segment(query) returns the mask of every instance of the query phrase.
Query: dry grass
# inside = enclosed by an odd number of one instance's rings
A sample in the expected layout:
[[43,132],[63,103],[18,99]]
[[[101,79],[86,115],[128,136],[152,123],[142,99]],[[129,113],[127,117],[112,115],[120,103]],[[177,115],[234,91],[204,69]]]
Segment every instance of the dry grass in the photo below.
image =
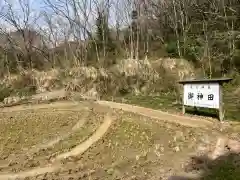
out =
[[35,70],[29,71],[24,71],[18,75],[12,75],[7,77],[2,80],[2,83],[11,90],[15,90],[9,94],[11,95],[29,95],[28,92],[35,93],[56,90],[64,87],[69,91],[77,91],[88,96],[93,96],[97,98],[102,97],[123,95],[131,93],[136,94],[146,94],[173,91],[177,90],[177,81],[183,78],[190,77],[194,75],[193,67],[186,61],[182,59],[171,59],[167,58],[151,62],[147,60],[137,60],[125,59],[117,62],[119,63],[112,66],[107,69],[81,66],[83,67],[70,68],[65,70],[55,69],[45,72],[44,71],[40,72]]

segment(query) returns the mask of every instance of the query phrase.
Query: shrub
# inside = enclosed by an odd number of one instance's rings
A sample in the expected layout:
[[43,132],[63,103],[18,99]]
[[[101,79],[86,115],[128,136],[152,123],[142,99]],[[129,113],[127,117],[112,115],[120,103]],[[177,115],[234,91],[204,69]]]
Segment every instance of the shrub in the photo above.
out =
[[177,42],[175,41],[170,41],[170,42],[166,44],[166,50],[169,55],[173,57],[178,57],[178,53]]
[[0,102],[4,100],[5,98],[10,96],[12,92],[12,89],[4,86],[2,84],[0,87]]

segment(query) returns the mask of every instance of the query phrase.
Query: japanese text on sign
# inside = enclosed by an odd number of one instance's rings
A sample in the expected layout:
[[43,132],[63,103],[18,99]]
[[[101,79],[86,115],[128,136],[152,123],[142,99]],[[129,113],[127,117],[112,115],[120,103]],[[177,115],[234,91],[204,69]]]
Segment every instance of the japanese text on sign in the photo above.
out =
[[184,87],[184,105],[189,106],[202,107],[219,109],[219,84],[217,83],[206,83],[204,84],[185,84]]

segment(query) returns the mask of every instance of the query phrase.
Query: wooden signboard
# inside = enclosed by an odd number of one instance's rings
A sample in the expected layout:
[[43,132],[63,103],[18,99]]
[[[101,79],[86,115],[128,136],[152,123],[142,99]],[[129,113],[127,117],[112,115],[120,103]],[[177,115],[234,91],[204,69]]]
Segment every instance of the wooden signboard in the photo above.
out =
[[228,82],[232,80],[231,78],[223,78],[221,79],[200,79],[180,81],[179,83],[184,85],[183,86],[183,101],[182,106],[183,114],[185,114],[185,106],[198,107],[217,109],[218,109],[219,113],[219,118],[221,122],[224,118],[223,108],[222,95],[223,97],[222,88],[222,84]]

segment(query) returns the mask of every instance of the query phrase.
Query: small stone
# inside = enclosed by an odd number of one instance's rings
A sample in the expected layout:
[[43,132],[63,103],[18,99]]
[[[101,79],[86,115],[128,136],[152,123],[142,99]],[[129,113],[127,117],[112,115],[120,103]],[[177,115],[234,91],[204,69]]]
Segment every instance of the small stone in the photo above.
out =
[[230,140],[232,139],[228,140],[227,146],[232,152],[236,153],[240,153],[240,142],[235,140]]
[[131,176],[130,180],[131,179],[132,180],[136,180],[137,178],[135,175]]
[[157,157],[160,157],[162,154],[160,152],[156,151],[154,151]]
[[161,152],[164,152],[164,148],[163,145],[160,149]]
[[177,147],[174,147],[174,151],[177,152],[181,151],[180,150],[179,146],[175,146]]
[[158,150],[159,150],[160,146],[160,144],[155,144],[155,149]]
[[203,152],[207,151],[208,147],[204,144],[200,144],[197,149],[198,152]]
[[225,149],[227,139],[223,137],[222,137],[218,138],[218,139],[214,150],[210,156],[210,158],[214,160],[215,159],[224,154],[224,147]]
[[112,168],[111,168],[107,170],[107,174],[112,175],[114,173],[114,169]]
[[205,144],[210,144],[211,141],[210,140],[208,136],[204,136],[201,138],[201,142],[203,142]]

